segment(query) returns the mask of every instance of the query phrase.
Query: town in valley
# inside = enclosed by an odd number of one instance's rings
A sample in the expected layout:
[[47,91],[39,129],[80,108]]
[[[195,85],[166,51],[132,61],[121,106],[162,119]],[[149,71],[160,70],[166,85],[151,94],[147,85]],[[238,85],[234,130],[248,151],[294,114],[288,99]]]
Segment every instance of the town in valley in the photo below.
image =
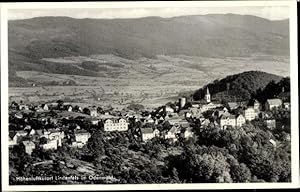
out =
[[[246,131],[256,139],[259,134],[251,131],[251,126],[255,129],[262,129],[264,134],[254,145],[267,145],[274,150],[280,150],[292,138],[289,132],[290,126],[290,105],[289,90],[282,89],[276,97],[267,99],[263,103],[254,98],[237,102],[235,97],[228,101],[213,99],[208,85],[202,88],[205,93],[200,100],[195,100],[191,97],[178,97],[178,100],[150,110],[142,105],[133,103],[122,109],[115,109],[110,106],[94,106],[84,107],[59,100],[57,102],[36,104],[11,101],[9,108],[9,131],[10,165],[14,164],[11,175],[25,176],[33,173],[43,175],[71,175],[84,176],[84,180],[55,180],[51,182],[74,183],[126,183],[131,181],[121,181],[124,177],[122,172],[138,158],[143,158],[144,152],[151,161],[152,156],[160,161],[165,162],[164,158],[182,154],[185,146],[200,144],[218,143],[213,145],[225,145],[219,137],[226,137],[226,135],[215,136],[210,134],[231,132],[238,130],[239,134]],[[180,181],[176,168],[172,168],[170,178],[162,178],[159,182],[176,182],[192,182],[190,181]],[[112,161],[111,156],[123,154],[134,155],[127,163],[120,159]],[[39,183],[43,184],[43,180],[21,180],[11,179],[12,183]],[[226,178],[226,174],[222,179],[219,175],[213,182],[232,182],[233,178]],[[111,170],[117,169],[121,173],[117,174],[113,171],[104,171],[111,166]],[[250,176],[240,181],[249,182],[254,178]],[[234,143],[236,138],[229,138],[232,146],[237,147]],[[22,156],[21,162],[15,162],[17,156]],[[97,180],[88,180],[93,176],[101,179]],[[100,165],[111,160],[111,165]],[[97,166],[103,167],[108,166],[103,170],[98,170]],[[240,149],[234,149],[235,153]],[[15,172],[17,167],[19,171]]]

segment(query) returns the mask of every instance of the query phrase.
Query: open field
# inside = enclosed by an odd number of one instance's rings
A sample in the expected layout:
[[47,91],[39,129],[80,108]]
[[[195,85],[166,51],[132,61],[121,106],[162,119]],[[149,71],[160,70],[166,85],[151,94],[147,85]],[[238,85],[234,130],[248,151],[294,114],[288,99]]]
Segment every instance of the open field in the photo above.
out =
[[[142,104],[148,107],[155,107],[177,99],[178,95],[183,92],[194,91],[209,82],[233,74],[251,70],[259,70],[283,76],[289,76],[289,57],[280,57],[257,55],[250,58],[237,57],[217,58],[210,58],[186,56],[182,55],[166,56],[161,55],[154,59],[142,58],[135,60],[126,59],[113,55],[93,55],[89,57],[84,57],[44,58],[44,60],[61,63],[69,63],[71,68],[73,64],[78,66],[85,61],[94,61],[100,68],[99,72],[99,77],[46,73],[34,71],[17,71],[17,76],[36,83],[37,87],[10,87],[9,94],[11,100],[31,102],[46,102],[55,101],[59,99],[74,103],[81,103],[84,105],[111,105],[114,107],[123,107],[133,102]],[[73,81],[77,84],[70,86],[43,86],[52,81],[60,82]]]

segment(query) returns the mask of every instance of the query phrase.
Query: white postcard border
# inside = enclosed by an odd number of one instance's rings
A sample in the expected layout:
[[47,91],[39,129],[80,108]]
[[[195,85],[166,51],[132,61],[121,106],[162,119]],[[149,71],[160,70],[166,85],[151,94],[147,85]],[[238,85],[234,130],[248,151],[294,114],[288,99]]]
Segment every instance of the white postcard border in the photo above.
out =
[[[296,1],[287,1],[207,1],[197,2],[195,1],[175,2],[93,2],[43,3],[14,3],[0,4],[1,8],[1,126],[2,170],[2,185],[4,191],[36,191],[47,190],[51,191],[56,190],[74,191],[81,190],[149,190],[174,189],[235,189],[242,188],[247,189],[286,188],[294,188],[299,187],[299,147],[298,94],[298,69],[297,46],[297,8]],[[291,95],[291,114],[292,121],[291,121],[292,171],[292,183],[212,183],[190,184],[127,184],[123,185],[117,184],[112,185],[108,184],[102,185],[97,184],[77,185],[19,185],[17,186],[9,185],[8,140],[8,129],[4,129],[8,126],[8,59],[7,24],[7,13],[9,9],[29,9],[70,8],[129,8],[182,7],[193,7],[197,6],[201,7],[244,6],[290,6],[290,55]]]

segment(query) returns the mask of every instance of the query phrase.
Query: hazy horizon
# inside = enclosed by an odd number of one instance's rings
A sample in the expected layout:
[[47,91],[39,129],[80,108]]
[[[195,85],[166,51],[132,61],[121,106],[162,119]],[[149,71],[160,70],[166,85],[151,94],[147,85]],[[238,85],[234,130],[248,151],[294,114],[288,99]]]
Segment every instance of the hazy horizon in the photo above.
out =
[[216,14],[229,14],[246,15],[250,15],[259,17],[271,20],[280,20],[289,19],[289,7],[283,6],[265,6],[261,7],[257,6],[253,7],[246,6],[242,7],[184,7],[180,8],[176,7],[164,8],[81,8],[83,9],[75,8],[67,9],[63,8],[55,9],[10,9],[8,12],[8,20],[18,20],[29,19],[39,17],[69,17],[77,19],[82,19],[86,18],[93,19],[128,19],[150,17],[156,17],[169,18],[183,16],[201,15]]

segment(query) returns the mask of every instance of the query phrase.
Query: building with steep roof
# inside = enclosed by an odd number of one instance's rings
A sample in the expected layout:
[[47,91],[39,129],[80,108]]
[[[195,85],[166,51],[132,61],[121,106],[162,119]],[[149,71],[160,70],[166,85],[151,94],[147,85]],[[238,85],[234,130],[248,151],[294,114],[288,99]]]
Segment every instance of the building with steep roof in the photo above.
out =
[[229,110],[232,111],[238,108],[239,106],[240,105],[236,102],[228,102],[226,105]]
[[27,141],[23,141],[22,143],[25,148],[25,152],[30,155],[31,155],[32,152],[35,148],[35,144],[31,141],[25,140]]
[[245,117],[241,114],[239,114],[238,116],[237,114],[236,121],[236,126],[239,127],[240,127],[246,123],[246,121]]
[[11,147],[18,144],[18,137],[15,132],[10,131],[9,134],[9,147]]
[[234,127],[236,127],[236,119],[234,115],[230,115],[228,116],[221,116],[220,121],[220,127],[224,129],[225,129],[229,126]]
[[78,130],[74,132],[74,137],[75,141],[72,142],[72,146],[75,147],[82,148],[88,141],[91,136],[92,135],[88,132],[84,130]]
[[141,131],[142,141],[146,142],[146,141],[150,140],[155,137],[158,137],[160,135],[160,131],[157,129],[153,130],[152,128],[141,128]]
[[275,108],[281,107],[282,105],[282,100],[280,99],[268,99],[265,104],[265,110],[271,110]]
[[173,139],[175,142],[177,139],[177,134],[181,132],[180,131],[178,127],[174,126],[169,130],[168,130],[164,136],[165,139]]

